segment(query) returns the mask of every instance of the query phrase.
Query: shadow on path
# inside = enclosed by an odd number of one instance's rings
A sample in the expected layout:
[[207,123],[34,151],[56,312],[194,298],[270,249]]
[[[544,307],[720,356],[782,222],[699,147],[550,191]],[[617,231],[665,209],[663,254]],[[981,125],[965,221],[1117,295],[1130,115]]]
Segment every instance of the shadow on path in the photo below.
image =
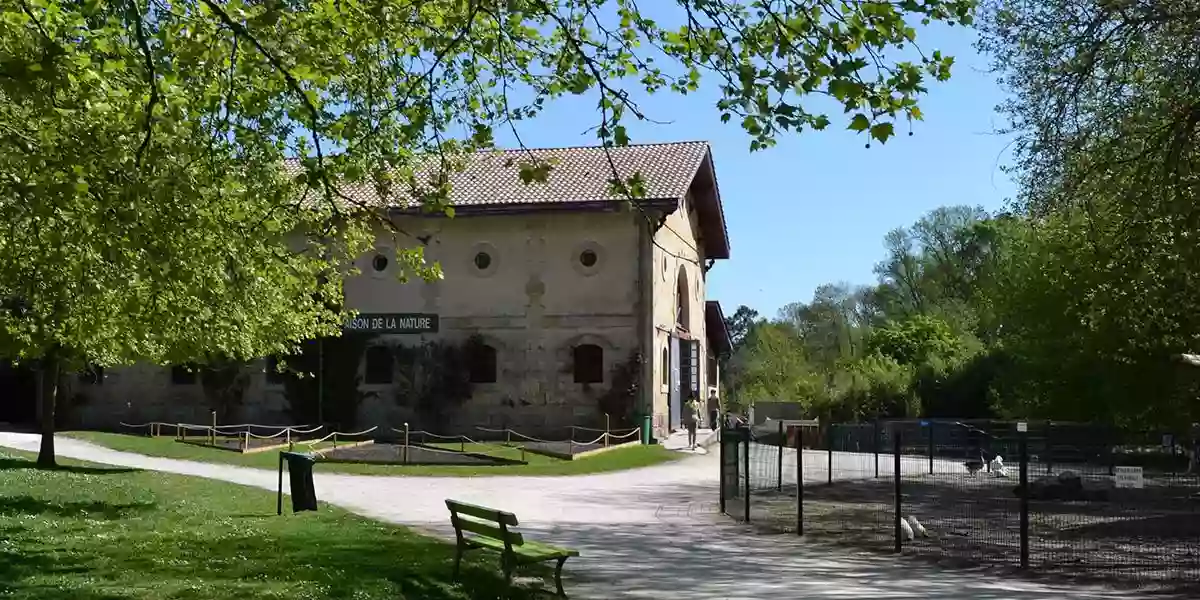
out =
[[[578,549],[582,555],[567,565],[568,591],[574,599],[655,599],[681,597],[691,600],[794,598],[882,600],[886,599],[1073,600],[1131,600],[1148,596],[1093,586],[1039,582],[982,570],[952,570],[891,555],[855,553],[788,535],[765,535],[717,513],[717,453],[635,471],[573,478],[421,478],[338,475],[317,476],[318,499],[382,520],[406,525],[447,538],[453,536],[443,501],[447,496],[517,513],[531,539]],[[220,465],[144,457],[71,441],[61,444],[60,454],[83,459],[199,476],[273,489],[276,473]],[[30,447],[35,441],[28,437],[0,436],[0,442],[17,447]],[[347,549],[348,561],[358,552]]]
[[662,598],[677,597],[713,599],[802,598],[907,599],[1044,600],[1064,598],[1129,599],[1130,593],[1097,589],[1064,590],[1045,587],[1035,582],[1001,576],[982,570],[947,570],[909,560],[873,554],[850,554],[788,536],[757,536],[738,526],[692,523],[663,522],[657,526],[632,525],[601,526],[578,524],[533,525],[524,529],[545,539],[578,549],[582,555],[576,562],[571,590],[579,596],[602,598]]

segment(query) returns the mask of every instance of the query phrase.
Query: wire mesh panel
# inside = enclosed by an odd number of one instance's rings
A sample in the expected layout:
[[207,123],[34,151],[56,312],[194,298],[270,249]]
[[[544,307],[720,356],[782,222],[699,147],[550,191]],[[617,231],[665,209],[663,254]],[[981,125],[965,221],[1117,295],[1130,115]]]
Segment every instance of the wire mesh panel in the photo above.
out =
[[1122,432],[1110,427],[1084,424],[938,419],[920,419],[818,426],[815,422],[772,421],[732,433],[722,446],[722,491],[729,503],[726,512],[773,532],[796,532],[816,540],[858,548],[900,552],[946,564],[1026,569],[1033,572],[1175,591],[1200,589],[1200,476],[1192,472],[1189,451],[1198,441],[1171,434]]
[[1173,436],[1156,433],[1121,433],[1110,430],[1094,431],[1076,424],[1047,423],[1038,428],[1043,434],[1037,443],[1030,443],[1029,484],[1029,567],[1040,572],[1082,574],[1102,580],[1129,581],[1148,587],[1173,589],[1186,582],[1200,585],[1200,478],[1187,472],[1187,459],[1175,446]]
[[806,450],[804,468],[806,485],[803,497],[803,534],[814,540],[868,549],[887,550],[893,543],[894,503],[891,450],[883,445],[888,438],[885,425],[872,423],[835,424],[822,428],[816,449]]
[[[956,421],[921,420],[916,422],[896,423],[896,429],[915,443],[903,445],[914,454],[909,456],[912,466],[901,471],[901,515],[909,527],[902,527],[902,548],[905,553],[926,557],[944,563],[963,563],[1005,567],[1019,567],[1021,560],[1020,502],[1012,490],[1018,479],[1019,447],[1015,429],[1008,431],[985,423]],[[925,456],[915,458],[918,451]]]
[[782,532],[794,531],[796,526],[796,514],[798,503],[798,490],[794,471],[796,451],[788,442],[792,434],[785,422],[769,420],[763,424],[753,426],[746,430],[749,437],[747,446],[748,456],[748,487],[750,495],[750,522],[761,528]]

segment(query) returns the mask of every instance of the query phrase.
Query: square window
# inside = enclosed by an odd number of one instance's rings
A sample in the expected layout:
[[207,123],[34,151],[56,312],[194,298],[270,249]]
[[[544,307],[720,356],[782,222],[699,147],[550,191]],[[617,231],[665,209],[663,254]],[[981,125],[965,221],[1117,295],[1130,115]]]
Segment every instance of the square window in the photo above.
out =
[[474,383],[495,383],[497,379],[497,353],[495,348],[489,345],[480,344],[472,347],[468,361],[469,382]]
[[588,384],[603,383],[603,349],[593,344],[582,344],[574,348],[573,357],[574,361],[573,370],[575,382]]

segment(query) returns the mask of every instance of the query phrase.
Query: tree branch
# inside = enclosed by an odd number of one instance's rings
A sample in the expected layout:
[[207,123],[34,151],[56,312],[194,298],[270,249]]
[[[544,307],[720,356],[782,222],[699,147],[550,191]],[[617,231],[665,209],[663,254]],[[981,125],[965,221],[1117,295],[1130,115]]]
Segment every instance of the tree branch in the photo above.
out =
[[140,169],[144,155],[150,143],[153,132],[153,111],[155,107],[161,100],[158,90],[157,81],[157,74],[153,62],[153,58],[145,32],[142,12],[136,0],[130,0],[130,16],[134,22],[138,45],[142,52],[147,73],[148,82],[150,87],[150,95],[144,110],[145,119],[143,139],[135,154],[135,166]]

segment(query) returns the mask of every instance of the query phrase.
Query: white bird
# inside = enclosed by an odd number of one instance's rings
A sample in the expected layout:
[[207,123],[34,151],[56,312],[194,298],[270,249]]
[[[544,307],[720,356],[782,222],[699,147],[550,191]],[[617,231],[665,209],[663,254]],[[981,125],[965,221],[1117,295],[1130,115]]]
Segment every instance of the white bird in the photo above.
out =
[[991,461],[989,467],[990,469],[996,477],[1003,478],[1008,477],[1007,469],[1004,465],[1002,456],[998,455]]
[[902,518],[900,519],[900,523],[902,535],[904,541],[912,541],[914,538],[914,534],[913,529],[908,522],[908,521]]
[[915,516],[911,515],[907,517],[907,524],[910,525],[910,529],[917,535],[924,538],[930,537],[925,527],[919,523]]

